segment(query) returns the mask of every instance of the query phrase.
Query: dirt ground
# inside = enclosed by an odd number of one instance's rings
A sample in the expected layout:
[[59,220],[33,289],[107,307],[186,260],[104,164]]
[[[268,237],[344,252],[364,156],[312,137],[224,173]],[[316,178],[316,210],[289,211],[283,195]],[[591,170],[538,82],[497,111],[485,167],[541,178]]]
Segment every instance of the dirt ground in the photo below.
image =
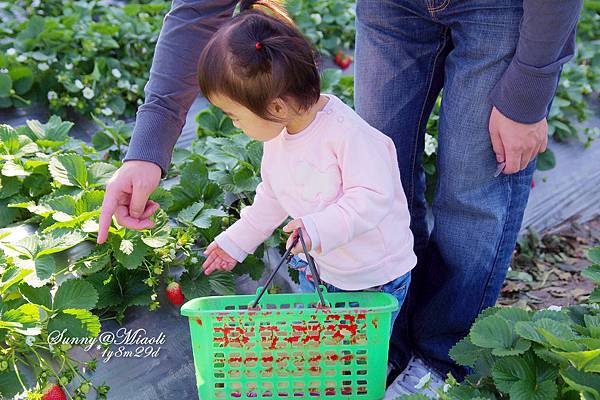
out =
[[594,288],[592,282],[582,277],[580,273],[591,264],[586,255],[587,250],[592,247],[600,245],[600,215],[590,221],[583,224],[569,222],[541,233],[530,231],[520,239],[514,254],[509,272],[497,304],[505,306],[516,306],[532,309],[541,309],[552,305],[561,306],[571,305],[585,300]]

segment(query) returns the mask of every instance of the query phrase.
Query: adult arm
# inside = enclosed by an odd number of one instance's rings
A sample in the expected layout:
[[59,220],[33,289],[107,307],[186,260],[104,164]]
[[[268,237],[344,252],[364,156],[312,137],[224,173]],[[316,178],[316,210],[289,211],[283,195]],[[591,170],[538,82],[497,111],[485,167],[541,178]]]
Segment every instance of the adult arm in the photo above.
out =
[[116,171],[107,184],[99,221],[98,244],[106,241],[113,214],[120,225],[136,230],[151,228],[155,223],[149,218],[157,210],[157,204],[147,199],[158,185],[161,177],[165,177],[170,163],[173,148],[180,134],[185,121],[185,115],[199,91],[196,74],[197,61],[202,50],[214,32],[231,17],[237,1],[229,0],[174,0],[170,11],[165,18],[158,40],[148,83],[145,88],[145,103],[138,110],[136,123],[124,164]]
[[562,65],[573,57],[575,50],[575,41],[576,25],[584,0],[524,0],[523,5],[524,11],[520,27],[520,34],[515,55],[504,74],[491,93],[492,104],[505,116],[516,122],[524,124],[531,124],[541,121],[546,117],[548,108],[555,92]]
[[202,50],[215,31],[231,17],[237,2],[232,0],[174,0],[170,11],[166,16],[157,42],[149,80],[145,88],[145,103],[139,107],[132,137],[124,161],[135,160],[150,161],[160,166],[163,178],[169,166],[174,146],[182,130],[187,112],[199,92],[197,77],[197,63]]

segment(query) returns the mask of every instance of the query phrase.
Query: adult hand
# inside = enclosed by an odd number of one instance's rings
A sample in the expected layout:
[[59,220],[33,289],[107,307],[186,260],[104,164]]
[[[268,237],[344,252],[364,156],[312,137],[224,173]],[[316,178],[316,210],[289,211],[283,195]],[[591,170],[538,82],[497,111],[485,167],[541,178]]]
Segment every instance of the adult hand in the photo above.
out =
[[[304,241],[309,252],[312,248],[312,242],[301,219],[294,219],[285,226],[283,227],[283,231],[287,233],[293,232],[288,238],[286,244],[286,248],[290,248],[289,247],[298,235],[298,230],[301,229]],[[292,250],[292,254],[298,254],[304,251],[301,243],[299,239]]]
[[209,275],[216,270],[221,270],[230,271],[234,268],[237,263],[237,261],[221,248],[219,246],[214,240],[207,248],[204,253],[207,257],[202,266],[206,275]]
[[524,169],[535,156],[540,153],[545,151],[547,147],[548,137],[547,133],[548,129],[547,120],[545,119],[533,124],[524,124],[516,122],[503,115],[493,106],[489,122],[489,129],[493,148],[498,163],[504,162],[506,164],[503,171],[506,174],[512,174]]
[[148,161],[132,160],[124,163],[113,175],[107,183],[99,220],[99,230],[97,240],[98,244],[104,243],[107,238],[112,216],[115,215],[118,225],[137,230],[148,229],[154,226],[154,222],[149,219],[159,207],[157,203],[148,199],[150,195],[158,186],[161,176],[161,168],[156,164]]

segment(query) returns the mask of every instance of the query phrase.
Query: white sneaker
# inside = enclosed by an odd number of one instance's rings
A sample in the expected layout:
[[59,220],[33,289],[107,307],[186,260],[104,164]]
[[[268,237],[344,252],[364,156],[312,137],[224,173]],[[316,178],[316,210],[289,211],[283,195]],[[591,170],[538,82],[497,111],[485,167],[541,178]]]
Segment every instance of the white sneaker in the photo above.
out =
[[431,389],[437,389],[444,384],[444,379],[437,372],[430,368],[419,358],[412,357],[407,366],[387,389],[385,395],[384,400],[394,400],[400,396],[420,393],[430,398],[435,399],[439,396]]

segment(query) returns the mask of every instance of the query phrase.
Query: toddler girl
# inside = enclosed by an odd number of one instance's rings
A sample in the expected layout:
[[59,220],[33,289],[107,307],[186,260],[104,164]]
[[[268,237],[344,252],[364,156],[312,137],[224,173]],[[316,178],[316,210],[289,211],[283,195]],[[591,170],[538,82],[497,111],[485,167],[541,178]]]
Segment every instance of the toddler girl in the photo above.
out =
[[[308,249],[314,258],[322,279],[329,291],[379,290],[393,294],[402,305],[408,288],[411,270],[416,263],[406,199],[401,184],[396,152],[392,140],[360,118],[354,111],[333,94],[320,94],[320,79],[315,59],[316,53],[278,3],[273,1],[242,1],[239,14],[215,33],[203,51],[199,63],[199,82],[201,90],[208,100],[232,118],[234,125],[251,138],[264,143],[261,171],[262,182],[258,186],[253,204],[243,209],[239,220],[219,235],[206,251],[207,258],[203,265],[206,275],[218,269],[230,270],[263,242],[290,216],[294,219],[283,228],[290,234],[288,246],[301,228]],[[304,269],[300,274],[302,290],[315,291],[310,277]],[[269,9],[274,16],[252,8],[263,7]],[[303,249],[298,241],[293,253],[300,253]],[[302,266],[306,263],[296,257],[293,264]]]

